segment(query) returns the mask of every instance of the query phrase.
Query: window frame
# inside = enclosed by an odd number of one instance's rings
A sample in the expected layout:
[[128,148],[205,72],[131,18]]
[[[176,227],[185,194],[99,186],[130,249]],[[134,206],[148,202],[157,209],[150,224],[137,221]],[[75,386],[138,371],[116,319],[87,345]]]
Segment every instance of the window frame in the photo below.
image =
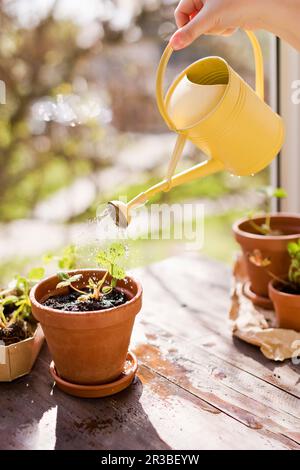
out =
[[273,36],[271,40],[271,60],[270,64],[271,68],[270,74],[271,80],[271,102],[272,106],[284,119],[286,131],[286,137],[284,146],[278,157],[271,167],[271,177],[272,185],[285,188],[288,194],[287,198],[283,200],[275,201],[273,208],[275,210],[289,212],[300,212],[300,193],[299,189],[300,163],[300,104],[293,103],[292,98],[293,89],[292,85],[295,80],[300,80],[300,54],[293,48],[283,41]]

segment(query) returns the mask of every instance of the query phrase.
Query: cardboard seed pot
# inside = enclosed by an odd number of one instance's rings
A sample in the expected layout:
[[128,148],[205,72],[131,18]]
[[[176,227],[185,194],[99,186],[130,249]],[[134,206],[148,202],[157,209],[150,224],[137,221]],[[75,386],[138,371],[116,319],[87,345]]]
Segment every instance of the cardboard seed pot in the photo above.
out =
[[41,327],[38,323],[34,336],[14,344],[8,346],[0,345],[0,382],[10,382],[21,376],[28,374],[31,370],[36,360],[42,346],[44,339],[44,335]]

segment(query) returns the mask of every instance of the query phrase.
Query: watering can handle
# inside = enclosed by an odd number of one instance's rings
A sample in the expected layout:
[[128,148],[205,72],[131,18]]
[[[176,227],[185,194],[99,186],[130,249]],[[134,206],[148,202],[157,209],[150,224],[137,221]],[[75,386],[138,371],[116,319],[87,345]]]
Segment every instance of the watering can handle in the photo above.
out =
[[[163,85],[167,66],[173,51],[170,45],[168,44],[164,51],[159,64],[157,72],[156,83],[156,95],[157,103],[160,113],[170,129],[176,131],[176,129],[169,116],[165,105],[164,90]],[[255,58],[256,74],[256,92],[259,97],[264,101],[264,65],[262,51],[258,40],[256,36],[252,31],[245,31],[249,38],[253,48]]]
[[[156,82],[156,95],[157,103],[160,113],[170,129],[178,132],[168,114],[165,103],[164,92],[164,79],[167,66],[173,51],[173,50],[169,44],[165,50],[161,58],[158,68]],[[255,59],[256,73],[256,94],[264,101],[264,65],[262,51],[258,40],[256,36],[252,31],[245,31],[249,38],[252,45]],[[166,177],[167,185],[165,191],[168,191],[171,187],[171,181],[183,151],[186,140],[185,136],[179,133],[168,168]]]

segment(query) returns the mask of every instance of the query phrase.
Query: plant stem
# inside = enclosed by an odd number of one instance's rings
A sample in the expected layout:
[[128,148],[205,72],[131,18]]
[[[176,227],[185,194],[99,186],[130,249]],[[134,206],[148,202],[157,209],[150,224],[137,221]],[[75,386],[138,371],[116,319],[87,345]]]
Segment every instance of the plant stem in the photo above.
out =
[[266,233],[266,234],[271,232],[271,215],[269,211],[266,216],[266,220],[265,223],[267,228]]
[[88,293],[77,288],[71,284],[70,283],[70,287],[75,291],[81,294],[85,295]]
[[4,326],[4,328],[7,324],[7,320],[1,307],[0,308],[0,319],[2,322]]
[[275,280],[276,280],[284,285],[289,286],[291,285],[291,283],[287,281],[286,281],[279,277],[273,274],[272,272],[268,271],[267,272],[269,276],[270,274],[270,278],[271,277]]
[[96,300],[98,300],[100,296],[100,292],[103,285],[107,277],[109,271],[106,271],[106,272],[101,280],[97,283],[97,287],[95,289],[94,293]]
[[262,228],[262,227],[257,224],[251,219],[249,221],[250,224],[259,234],[266,235],[268,232]]
[[24,304],[23,302],[18,308],[19,309],[15,310],[9,322],[9,325],[15,322],[17,319],[20,313],[23,310]]

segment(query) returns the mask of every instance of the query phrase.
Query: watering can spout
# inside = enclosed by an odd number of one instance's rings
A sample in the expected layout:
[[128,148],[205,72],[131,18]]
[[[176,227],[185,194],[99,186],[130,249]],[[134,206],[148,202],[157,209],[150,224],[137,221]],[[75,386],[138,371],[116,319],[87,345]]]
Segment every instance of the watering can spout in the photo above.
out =
[[159,193],[191,181],[202,178],[223,170],[224,166],[220,161],[211,159],[211,160],[201,163],[172,177],[171,180],[166,179],[144,191],[127,203],[127,204],[121,201],[110,201],[107,206],[108,213],[118,227],[125,228],[130,224],[132,217],[132,211],[138,207],[145,203]]

